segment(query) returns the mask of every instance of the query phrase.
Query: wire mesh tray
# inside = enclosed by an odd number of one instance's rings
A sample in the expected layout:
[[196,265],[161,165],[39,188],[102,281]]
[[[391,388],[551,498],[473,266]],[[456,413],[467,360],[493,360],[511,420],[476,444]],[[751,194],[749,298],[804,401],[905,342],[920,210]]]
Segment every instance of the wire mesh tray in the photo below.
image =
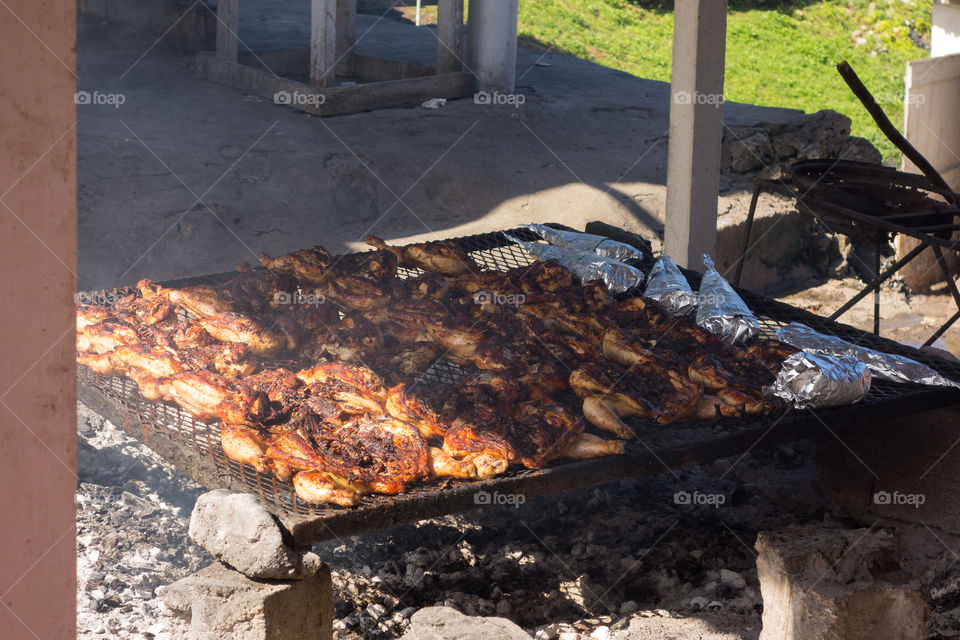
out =
[[[81,400],[158,452],[203,485],[251,492],[259,497],[303,543],[469,508],[479,492],[511,489],[537,495],[703,462],[738,453],[754,445],[759,434],[766,436],[777,426],[783,437],[801,437],[817,424],[868,416],[887,414],[890,406],[897,404],[897,413],[921,411],[957,401],[957,395],[950,390],[878,381],[853,413],[849,408],[828,409],[817,414],[778,415],[675,424],[667,427],[648,420],[633,420],[639,443],[628,443],[626,455],[586,461],[555,461],[542,470],[512,470],[492,480],[477,482],[453,480],[414,485],[398,496],[365,495],[358,506],[349,509],[306,503],[296,496],[291,481],[283,481],[225,457],[221,446],[219,425],[198,421],[178,406],[144,399],[132,379],[100,375],[83,366],[78,367]],[[853,340],[870,347],[906,355],[930,365],[948,377],[960,379],[959,365],[741,289],[740,293],[759,319],[762,337],[776,338],[776,329],[796,320],[820,331]],[[481,267],[501,271],[533,263],[532,258],[497,232],[454,239]],[[464,373],[460,367],[441,359],[422,376],[424,383],[455,383]],[[132,287],[78,293],[78,301],[93,304],[111,304],[124,295],[137,292]],[[224,281],[235,274],[231,272],[167,281],[164,287]],[[538,238],[522,228],[509,232],[531,242]],[[684,271],[694,289],[699,288],[700,274]],[[400,278],[415,275],[417,270],[401,270]],[[648,273],[653,261],[640,267]]]

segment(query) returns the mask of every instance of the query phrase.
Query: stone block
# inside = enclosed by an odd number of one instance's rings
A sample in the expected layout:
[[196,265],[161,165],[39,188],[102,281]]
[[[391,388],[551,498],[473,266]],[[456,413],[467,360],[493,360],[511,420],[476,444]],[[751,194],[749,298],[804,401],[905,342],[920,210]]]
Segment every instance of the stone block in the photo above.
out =
[[450,607],[428,607],[418,610],[411,618],[411,624],[400,640],[531,640],[531,636],[513,622],[504,618],[491,617],[467,616]]
[[332,639],[332,620],[333,616],[332,583],[329,569],[325,566],[308,579],[292,581],[253,580],[219,563],[215,563],[174,583],[163,591],[163,602],[174,614],[189,624],[188,640],[327,640]]
[[777,533],[760,532],[756,543],[758,576],[763,600],[763,625],[760,640],[809,640],[827,638],[841,640],[871,640],[877,638],[893,640],[921,640],[926,637],[929,609],[918,586],[907,582],[900,568],[896,543],[890,534],[869,529],[844,530],[823,528],[818,526],[790,527]]
[[213,556],[249,577],[284,580],[311,577],[323,564],[317,555],[309,551],[298,551],[287,546],[284,541],[283,531],[272,514],[250,494],[234,493],[222,489],[206,493],[198,499],[191,515],[189,534],[194,541],[208,550]]

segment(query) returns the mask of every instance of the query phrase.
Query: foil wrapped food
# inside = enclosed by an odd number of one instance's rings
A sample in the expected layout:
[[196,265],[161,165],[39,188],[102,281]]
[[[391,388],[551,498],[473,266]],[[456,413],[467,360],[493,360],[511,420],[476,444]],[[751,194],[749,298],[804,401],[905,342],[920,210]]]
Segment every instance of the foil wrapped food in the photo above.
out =
[[697,305],[697,297],[687,281],[673,260],[666,254],[662,254],[649,272],[644,296],[660,302],[672,315],[683,315],[693,310]]
[[811,409],[853,404],[863,399],[870,390],[871,380],[870,372],[866,365],[853,356],[837,356],[801,351],[789,356],[784,362],[772,386],[764,388],[765,393],[782,399],[801,409]]
[[522,247],[525,251],[541,260],[555,260],[568,269],[582,282],[602,280],[609,290],[614,293],[623,293],[640,285],[644,279],[643,272],[625,263],[591,253],[572,250],[546,244],[526,242],[504,232],[506,238]]
[[698,304],[696,318],[697,325],[717,335],[724,341],[730,344],[734,344],[756,336],[760,333],[759,321],[743,300],[715,268],[712,260],[706,253],[702,258],[707,269],[703,277],[698,295]]
[[943,376],[932,368],[917,361],[904,356],[886,353],[854,344],[837,337],[822,334],[801,323],[792,323],[777,330],[777,334],[780,340],[803,350],[838,356],[851,356],[864,363],[868,367],[875,378],[896,382],[907,382],[935,386],[948,386],[960,388],[960,384]]
[[623,262],[630,260],[642,261],[645,257],[639,249],[627,244],[599,235],[555,229],[551,227],[539,224],[527,224],[522,227],[530,230],[552,245],[571,250],[595,254]]

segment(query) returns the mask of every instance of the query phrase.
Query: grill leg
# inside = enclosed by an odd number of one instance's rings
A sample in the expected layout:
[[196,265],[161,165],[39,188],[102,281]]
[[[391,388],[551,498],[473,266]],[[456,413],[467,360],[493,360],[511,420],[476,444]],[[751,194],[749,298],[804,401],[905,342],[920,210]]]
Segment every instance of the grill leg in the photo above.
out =
[[835,320],[876,289],[884,282],[891,277],[907,263],[921,253],[927,246],[921,243],[882,274],[873,282],[857,294],[831,315],[827,319]]
[[923,346],[929,346],[939,338],[955,322],[960,318],[960,293],[946,264],[944,255],[940,246],[933,244],[931,248],[937,260],[938,265],[945,280],[948,288],[959,310],[949,319],[925,342]]
[[756,209],[760,193],[764,186],[762,182],[758,182],[755,187],[753,192],[746,222],[746,228],[743,248],[739,258],[733,280],[733,286],[739,286],[741,275],[746,258],[747,253],[750,247],[749,243],[752,232]]

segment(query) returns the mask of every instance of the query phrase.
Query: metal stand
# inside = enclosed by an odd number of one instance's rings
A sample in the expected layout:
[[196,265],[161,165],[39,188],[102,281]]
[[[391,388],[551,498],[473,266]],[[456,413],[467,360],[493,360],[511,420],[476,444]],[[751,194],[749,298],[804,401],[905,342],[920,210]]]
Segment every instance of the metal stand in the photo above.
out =
[[[880,268],[881,242],[877,241],[875,245],[873,278],[864,288],[829,316],[830,320],[836,320],[869,294],[874,293],[874,314],[873,333],[879,335],[880,329],[880,286],[893,276],[928,247],[932,250],[958,310],[925,342],[923,346],[929,346],[960,318],[960,293],[949,271],[942,249],[960,250],[960,242],[939,236],[957,229],[957,224],[938,224],[915,227],[908,227],[890,221],[930,215],[929,212],[892,215],[883,217],[862,213],[836,203],[813,202],[808,190],[801,194],[791,178],[778,181],[761,181],[755,185],[748,213],[746,233],[742,252],[738,260],[733,282],[734,286],[739,286],[744,262],[751,247],[750,241],[759,195],[764,190],[796,198],[798,212],[812,216],[830,229],[830,222],[840,216],[848,220],[861,223],[875,232],[885,235],[903,233],[920,241],[919,245],[881,273]],[[945,215],[957,215],[953,209],[937,213]],[[840,230],[845,235],[853,235]]]

